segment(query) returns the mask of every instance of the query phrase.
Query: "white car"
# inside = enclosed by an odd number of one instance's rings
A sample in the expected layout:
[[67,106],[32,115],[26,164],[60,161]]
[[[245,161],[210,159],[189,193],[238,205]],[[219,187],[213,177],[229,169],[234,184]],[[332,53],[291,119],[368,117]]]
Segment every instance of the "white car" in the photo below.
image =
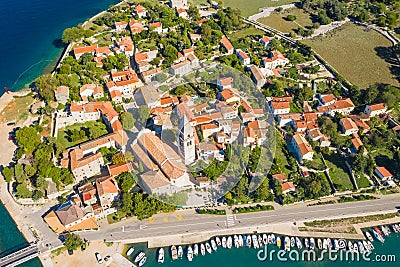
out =
[[96,258],[99,264],[102,264],[103,262],[103,260],[100,254],[99,253],[95,253]]

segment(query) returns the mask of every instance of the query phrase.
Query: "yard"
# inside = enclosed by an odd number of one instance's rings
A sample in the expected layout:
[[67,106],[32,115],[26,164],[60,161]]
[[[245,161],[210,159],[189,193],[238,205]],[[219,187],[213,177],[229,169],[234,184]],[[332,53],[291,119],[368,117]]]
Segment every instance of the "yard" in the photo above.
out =
[[385,148],[378,148],[378,149],[371,151],[370,154],[375,160],[377,166],[382,166],[386,168],[393,174],[400,173],[400,167],[397,163],[394,157],[394,152]]
[[329,155],[325,154],[324,155],[324,156],[326,163],[329,168],[329,174],[331,179],[334,184],[335,188],[340,191],[350,190],[354,189],[353,185],[350,179],[350,174],[349,176],[347,165],[346,167],[344,160],[338,155],[340,154],[333,153]]
[[[273,11],[270,16],[261,18],[257,21],[266,25],[276,29],[282,32],[287,33],[294,31],[300,27],[300,26],[304,28],[308,26],[312,26],[313,23],[311,19],[309,14],[298,8],[292,8],[283,11],[279,13]],[[297,17],[295,21],[289,21],[285,18],[289,15],[293,15]]]
[[385,37],[373,30],[367,30],[363,27],[350,23],[346,23],[345,25],[327,34],[325,37],[321,36],[311,40],[303,40],[305,44],[309,45],[337,70],[341,74],[353,84],[363,88],[375,83],[388,83],[399,86],[400,84],[396,77],[398,68],[386,61],[386,59],[390,60],[390,56],[388,56],[388,49],[391,44]]
[[290,4],[295,2],[297,1],[289,0],[253,0],[249,1],[239,0],[224,0],[224,6],[227,7],[239,8],[241,11],[243,16],[250,16],[250,15],[258,13],[260,8],[265,7],[272,7],[285,5]]
[[369,187],[371,185],[367,177],[363,174],[361,174],[360,177],[356,177],[356,182],[358,187],[361,188]]
[[233,42],[239,39],[252,36],[264,35],[265,33],[265,32],[252,26],[236,31],[232,32],[233,33],[228,34],[229,39]]
[[[58,131],[57,139],[57,143],[61,150],[71,147],[83,142],[90,140],[90,132],[95,133],[98,137],[107,134],[108,132],[105,124],[100,121],[90,121],[85,123],[77,123],[73,125],[67,127],[63,130]],[[71,131],[75,130],[84,130],[85,134],[80,139],[76,140],[71,140]]]

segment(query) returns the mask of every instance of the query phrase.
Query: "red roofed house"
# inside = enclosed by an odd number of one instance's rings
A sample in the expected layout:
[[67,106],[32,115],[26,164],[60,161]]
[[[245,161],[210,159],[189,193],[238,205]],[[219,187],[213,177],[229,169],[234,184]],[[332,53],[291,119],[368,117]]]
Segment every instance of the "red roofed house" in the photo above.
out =
[[228,89],[232,88],[233,78],[231,77],[225,77],[217,79],[217,87],[221,90]]
[[348,118],[342,118],[339,123],[342,129],[343,134],[347,136],[358,132],[358,128],[354,121],[352,119]]
[[383,181],[391,180],[393,177],[393,175],[384,167],[376,167],[374,171],[375,174]]
[[110,91],[110,96],[113,102],[118,103],[122,103],[123,101],[122,95],[120,91],[118,90],[114,90]]
[[271,110],[275,117],[276,116],[282,114],[286,114],[290,113],[290,102],[279,102],[271,101],[270,104]]
[[226,36],[223,36],[221,40],[220,41],[221,45],[227,50],[227,54],[233,54],[234,52],[234,48],[230,41],[229,40]]
[[126,30],[126,29],[128,25],[129,24],[125,21],[120,21],[122,22],[115,22],[115,26],[114,24],[116,31],[116,32],[120,33],[125,30]]
[[267,58],[263,58],[263,63],[266,69],[274,69],[278,67],[279,66],[284,66],[288,64],[289,62],[289,61],[280,51],[276,50],[275,50],[271,52],[270,53]]
[[271,40],[271,38],[267,36],[262,36],[264,37],[260,38],[259,42],[265,46],[266,47],[267,47]]
[[178,10],[177,8],[177,13],[178,17],[186,19],[190,18],[189,17],[187,12],[186,9],[180,8]]
[[295,187],[293,183],[291,182],[284,182],[286,183],[282,183],[282,194],[287,194],[287,193],[295,191]]
[[354,110],[355,106],[351,100],[350,98],[346,98],[338,100],[336,102],[328,106],[329,115],[334,116],[336,112],[342,115],[347,115],[351,113]]
[[364,112],[366,114],[371,117],[373,117],[382,114],[386,113],[387,109],[387,108],[386,104],[382,103],[378,103],[380,104],[374,104],[366,105]]
[[337,99],[335,95],[331,94],[320,94],[318,97],[318,101],[321,106],[328,106],[336,102]]
[[220,92],[221,99],[229,104],[231,103],[240,102],[241,99],[239,95],[232,90],[234,89],[224,89],[224,90]]
[[107,209],[111,207],[113,203],[114,202],[118,200],[120,191],[114,177],[110,176],[106,176],[108,177],[104,177],[96,179],[95,182],[96,187],[98,196],[100,201],[100,203],[103,209]]
[[242,64],[246,66],[246,65],[250,65],[251,61],[249,56],[243,51],[240,49],[236,49],[236,54],[241,62],[242,62]]
[[129,23],[129,28],[132,34],[134,35],[143,31],[144,29],[144,27],[142,23],[138,20],[131,20]]
[[161,34],[163,29],[162,28],[162,23],[160,22],[152,22],[154,23],[150,23],[149,26],[149,30]]
[[307,140],[306,140],[302,134],[295,134],[292,138],[291,144],[294,150],[295,155],[300,162],[304,160],[312,160],[314,152],[311,147]]
[[97,45],[89,45],[91,46],[87,46],[75,47],[73,50],[75,58],[76,59],[78,60],[83,54],[88,53],[93,55],[93,57],[97,48]]
[[135,14],[138,15],[139,18],[143,18],[147,16],[147,9],[141,5],[137,5],[134,9]]

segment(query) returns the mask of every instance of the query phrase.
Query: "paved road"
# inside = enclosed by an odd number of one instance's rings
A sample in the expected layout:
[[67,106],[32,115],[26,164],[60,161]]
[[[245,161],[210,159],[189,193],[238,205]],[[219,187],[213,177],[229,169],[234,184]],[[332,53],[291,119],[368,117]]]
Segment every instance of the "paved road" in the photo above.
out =
[[285,207],[272,211],[222,216],[218,216],[191,214],[183,214],[180,220],[179,212],[168,215],[168,221],[164,220],[166,215],[157,215],[153,221],[145,220],[140,222],[131,220],[116,224],[95,232],[91,232],[81,233],[82,236],[90,240],[112,240],[116,241],[173,235],[192,234],[199,234],[214,231],[232,230],[242,228],[256,229],[257,226],[275,225],[313,220],[318,219],[330,219],[374,214],[392,212],[396,212],[396,206],[400,206],[400,197],[397,195],[384,196],[380,199],[376,200],[338,204],[334,204],[308,207],[303,204]]
[[0,266],[14,266],[15,262],[21,263],[37,256],[39,251],[36,245],[32,245],[9,255],[4,257],[0,259]]

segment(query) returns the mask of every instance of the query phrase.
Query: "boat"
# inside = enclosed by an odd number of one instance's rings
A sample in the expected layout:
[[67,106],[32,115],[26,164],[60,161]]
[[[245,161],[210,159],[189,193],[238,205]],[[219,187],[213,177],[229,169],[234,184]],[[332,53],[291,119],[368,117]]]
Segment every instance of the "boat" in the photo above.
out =
[[360,253],[363,254],[366,252],[364,247],[361,241],[358,241],[357,243],[359,250]]
[[194,244],[193,252],[194,256],[197,256],[199,252],[199,249],[198,244]]
[[160,248],[158,252],[158,263],[163,263],[164,261],[164,249],[162,248]]
[[386,236],[389,236],[390,233],[389,233],[387,228],[385,226],[381,226],[382,233]]
[[335,250],[339,250],[339,243],[337,239],[334,239],[333,244],[333,249]]
[[295,243],[295,239],[296,238],[292,237],[290,239],[290,246],[293,247],[294,247],[296,242]]
[[257,249],[259,248],[258,239],[257,241],[257,236],[256,235],[252,235],[252,238],[253,246],[256,250]]
[[391,232],[390,228],[386,225],[384,227],[386,230],[389,236],[391,233]]
[[348,242],[348,247],[349,251],[353,251],[353,245],[351,241]]
[[296,237],[296,245],[298,249],[302,249],[303,246],[301,241],[300,238]]
[[247,243],[247,236],[244,235],[242,236],[243,240],[243,245],[245,246],[249,245]]
[[221,239],[217,236],[215,239],[218,246],[221,246]]
[[355,252],[359,252],[359,248],[356,241],[353,243],[353,251]]
[[181,258],[183,257],[183,250],[182,246],[178,246],[178,257]]
[[327,238],[327,243],[328,249],[332,249],[333,245],[332,246],[332,242],[330,238]]
[[250,248],[252,244],[251,243],[251,237],[249,234],[246,239],[247,246]]
[[212,249],[209,243],[207,242],[205,243],[206,251],[211,254],[212,253]]
[[261,235],[258,235],[258,239],[259,247],[262,247],[263,245],[263,240]]
[[284,248],[286,251],[290,251],[291,245],[291,241],[289,237],[285,237],[284,242]]
[[176,246],[172,245],[174,246],[171,246],[171,254],[172,260],[176,260],[178,257],[177,253],[177,249]]
[[368,244],[371,251],[375,249],[371,241],[367,241]]
[[363,240],[362,243],[365,250],[367,252],[371,251],[371,249],[368,243],[366,242],[368,241]]
[[372,242],[373,242],[373,238],[369,232],[365,232],[365,234],[368,240]]
[[239,239],[237,235],[234,235],[234,244],[235,248],[239,248],[240,244],[239,246]]
[[323,247],[321,239],[318,238],[317,243],[318,249],[322,250]]
[[211,246],[214,251],[218,250],[217,249],[217,245],[214,239],[211,239]]
[[187,258],[190,263],[193,259],[193,250],[191,246],[189,244],[187,251]]
[[341,239],[338,241],[339,249],[343,250],[346,249],[347,245],[345,240],[343,239]]
[[276,244],[276,239],[274,234],[271,234],[271,244]]
[[132,248],[129,248],[127,252],[127,256],[129,256],[134,252],[135,248],[134,247],[130,247]]
[[376,239],[382,243],[386,242],[385,241],[384,238],[377,232],[378,231],[372,230],[373,234]]
[[305,246],[308,250],[310,246],[309,243],[309,239],[307,238],[304,239]]
[[393,230],[395,233],[399,233],[399,231],[397,227],[397,225],[393,224],[391,226]]
[[201,243],[200,248],[201,255],[204,256],[206,251],[205,247],[203,243]]
[[272,235],[267,235],[267,242],[268,244],[272,244]]
[[136,257],[134,261],[136,263],[140,262],[145,256],[145,254],[142,250]]
[[375,227],[374,230],[381,236],[383,236],[383,234],[378,227]]
[[281,240],[279,236],[276,238],[276,244],[278,248],[282,248],[281,247],[282,243],[281,245]]
[[144,265],[147,259],[147,258],[145,255],[140,261],[138,265],[140,266],[140,267]]
[[267,234],[263,234],[262,238],[264,246],[265,245],[269,244],[268,243],[268,238]]
[[225,236],[223,237],[222,238],[222,247],[225,248],[226,248],[226,241],[227,241]]
[[314,238],[310,238],[309,241],[310,246],[309,244],[310,249],[314,250],[315,248],[315,242]]
[[241,234],[240,236],[239,234],[238,239],[240,248],[241,247],[244,245],[244,240]]
[[323,239],[323,245],[322,246],[324,250],[327,250],[328,248],[328,244],[327,239]]
[[227,241],[227,248],[231,249],[232,247],[232,237],[230,236],[228,236]]

